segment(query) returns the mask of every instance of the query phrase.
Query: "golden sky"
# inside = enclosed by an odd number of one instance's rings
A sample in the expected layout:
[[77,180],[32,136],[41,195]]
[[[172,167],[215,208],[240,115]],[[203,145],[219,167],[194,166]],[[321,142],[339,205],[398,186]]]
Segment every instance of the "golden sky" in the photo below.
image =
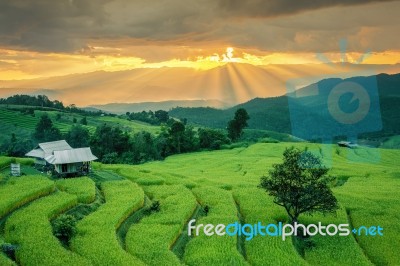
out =
[[[3,65],[0,72],[0,80],[16,80],[59,76],[77,73],[85,73],[97,71],[120,71],[141,68],[180,67],[186,67],[201,70],[205,70],[221,66],[229,62],[234,62],[245,63],[254,65],[295,64],[318,64],[323,63],[314,53],[295,53],[275,52],[264,55],[259,55],[248,52],[244,49],[241,53],[236,56],[236,49],[232,47],[227,47],[224,53],[223,49],[220,53],[213,53],[210,50],[208,54],[203,55],[203,49],[198,49],[199,53],[193,52],[193,56],[186,58],[173,58],[157,62],[147,62],[146,59],[132,56],[101,54],[94,56],[90,56],[79,54],[53,53],[48,53],[28,51],[23,51],[4,49],[0,50],[2,57],[0,61],[0,65]],[[366,64],[396,64],[400,62],[400,52],[396,51],[384,51],[386,52],[372,53],[361,63]],[[347,58],[349,62],[356,63],[358,59],[362,57],[363,53],[355,52],[347,53]],[[341,53],[325,53],[326,57],[334,62],[340,62],[341,58]],[[102,50],[108,48],[100,47],[93,47],[94,50]],[[182,51],[186,48],[182,46]]]
[[80,106],[118,102],[137,102],[179,100],[216,100],[228,105],[238,104],[257,97],[273,97],[287,93],[287,80],[306,77],[309,83],[334,76],[371,75],[381,73],[398,73],[400,69],[400,15],[400,1],[390,0],[331,0],[309,1],[275,0],[118,0],[2,0],[0,4],[0,98],[16,94],[44,94],[53,99]]

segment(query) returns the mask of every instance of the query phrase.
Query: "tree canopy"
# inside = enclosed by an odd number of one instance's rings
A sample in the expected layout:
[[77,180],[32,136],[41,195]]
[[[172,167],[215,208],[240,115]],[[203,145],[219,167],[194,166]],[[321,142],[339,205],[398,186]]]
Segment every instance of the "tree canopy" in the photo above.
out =
[[78,124],[71,127],[71,130],[66,133],[65,137],[67,142],[74,148],[88,147],[90,142],[90,137],[88,129]]
[[261,182],[259,186],[267,191],[270,195],[274,197],[274,203],[284,207],[292,223],[297,222],[299,215],[303,213],[310,214],[317,212],[327,213],[336,211],[338,204],[328,184],[334,179],[327,174],[329,169],[323,166],[320,159],[308,151],[303,151],[292,147],[285,150],[283,154],[283,163],[273,165],[273,169],[269,171],[269,176],[265,176],[261,178]]
[[243,129],[248,126],[247,121],[250,118],[247,112],[244,108],[239,108],[235,113],[234,118],[230,121],[228,123],[228,128],[227,126],[228,131],[228,135],[231,140],[234,141],[238,140],[242,135],[243,133]]
[[36,126],[35,131],[33,135],[35,139],[39,142],[45,142],[58,140],[62,138],[60,130],[53,125],[52,121],[47,114],[48,113],[44,113],[41,117],[39,121]]

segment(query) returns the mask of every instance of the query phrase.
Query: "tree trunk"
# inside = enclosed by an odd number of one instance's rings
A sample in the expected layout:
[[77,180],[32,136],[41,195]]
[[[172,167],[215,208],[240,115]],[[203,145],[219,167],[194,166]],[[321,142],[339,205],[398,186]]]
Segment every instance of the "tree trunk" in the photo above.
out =
[[298,222],[298,215],[294,216],[292,216],[290,217],[291,221],[290,222],[293,227],[294,225],[294,224]]

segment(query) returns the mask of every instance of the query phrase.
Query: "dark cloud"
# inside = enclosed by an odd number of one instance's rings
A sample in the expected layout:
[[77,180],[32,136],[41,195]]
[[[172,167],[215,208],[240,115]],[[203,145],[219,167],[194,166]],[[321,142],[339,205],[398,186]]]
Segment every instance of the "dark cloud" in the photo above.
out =
[[[379,43],[375,41],[371,49],[380,50],[399,48],[393,46],[398,43],[397,31],[400,24],[398,16],[394,11],[398,10],[399,3],[382,3],[388,1],[368,0],[327,0],[317,1],[305,0],[301,1],[283,0],[200,0],[175,0],[157,1],[135,0],[4,0],[0,2],[0,46],[9,48],[59,52],[76,52],[92,45],[113,42],[117,47],[120,39],[127,46],[131,45],[144,46],[148,44],[166,46],[170,45],[183,46],[218,44],[254,48],[265,50],[314,51],[318,50],[325,51],[337,48],[338,38],[356,36],[364,39],[352,48],[361,48],[370,45],[375,36],[382,38]],[[352,6],[344,8],[340,6]],[[384,41],[386,37],[389,41]]]
[[49,0],[37,0],[33,1],[25,0],[6,0],[0,2],[0,32],[1,44],[5,46],[12,46],[37,50],[42,51],[66,51],[75,49],[81,45],[81,40],[90,32],[90,28],[94,25],[100,25],[106,22],[106,15],[103,9],[103,5],[108,1],[104,0],[98,0],[94,1],[88,0],[59,0],[55,1]]
[[393,0],[322,0],[318,1],[312,0],[301,0],[297,1],[289,0],[274,0],[270,1],[260,0],[219,0],[221,12],[228,16],[255,17],[273,17],[298,13],[300,12],[335,6],[347,6],[371,3],[372,2],[388,2]]

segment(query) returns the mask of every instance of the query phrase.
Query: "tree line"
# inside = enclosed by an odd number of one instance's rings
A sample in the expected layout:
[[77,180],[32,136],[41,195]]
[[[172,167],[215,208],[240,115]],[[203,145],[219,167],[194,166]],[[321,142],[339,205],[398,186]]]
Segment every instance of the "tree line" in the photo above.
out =
[[[93,116],[98,116],[104,113],[100,110],[96,112],[90,111],[85,110],[77,107],[73,104],[66,106],[60,101],[56,100],[51,100],[45,95],[39,95],[35,96],[27,95],[15,95],[5,98],[0,98],[0,104],[5,105],[21,105],[26,106],[35,107],[35,109],[44,110],[49,109],[56,109],[62,111],[67,111],[67,112],[83,114]],[[29,108],[25,108],[20,110],[26,113],[34,115],[33,110]],[[13,108],[8,107],[12,110]]]
[[[145,122],[152,125],[161,125],[162,123],[166,123],[171,119],[169,116],[168,112],[163,110],[158,110],[154,112],[150,110],[151,111],[133,112],[126,112],[126,118],[131,121],[131,120],[135,120]],[[171,122],[173,122],[173,121],[169,121]]]

